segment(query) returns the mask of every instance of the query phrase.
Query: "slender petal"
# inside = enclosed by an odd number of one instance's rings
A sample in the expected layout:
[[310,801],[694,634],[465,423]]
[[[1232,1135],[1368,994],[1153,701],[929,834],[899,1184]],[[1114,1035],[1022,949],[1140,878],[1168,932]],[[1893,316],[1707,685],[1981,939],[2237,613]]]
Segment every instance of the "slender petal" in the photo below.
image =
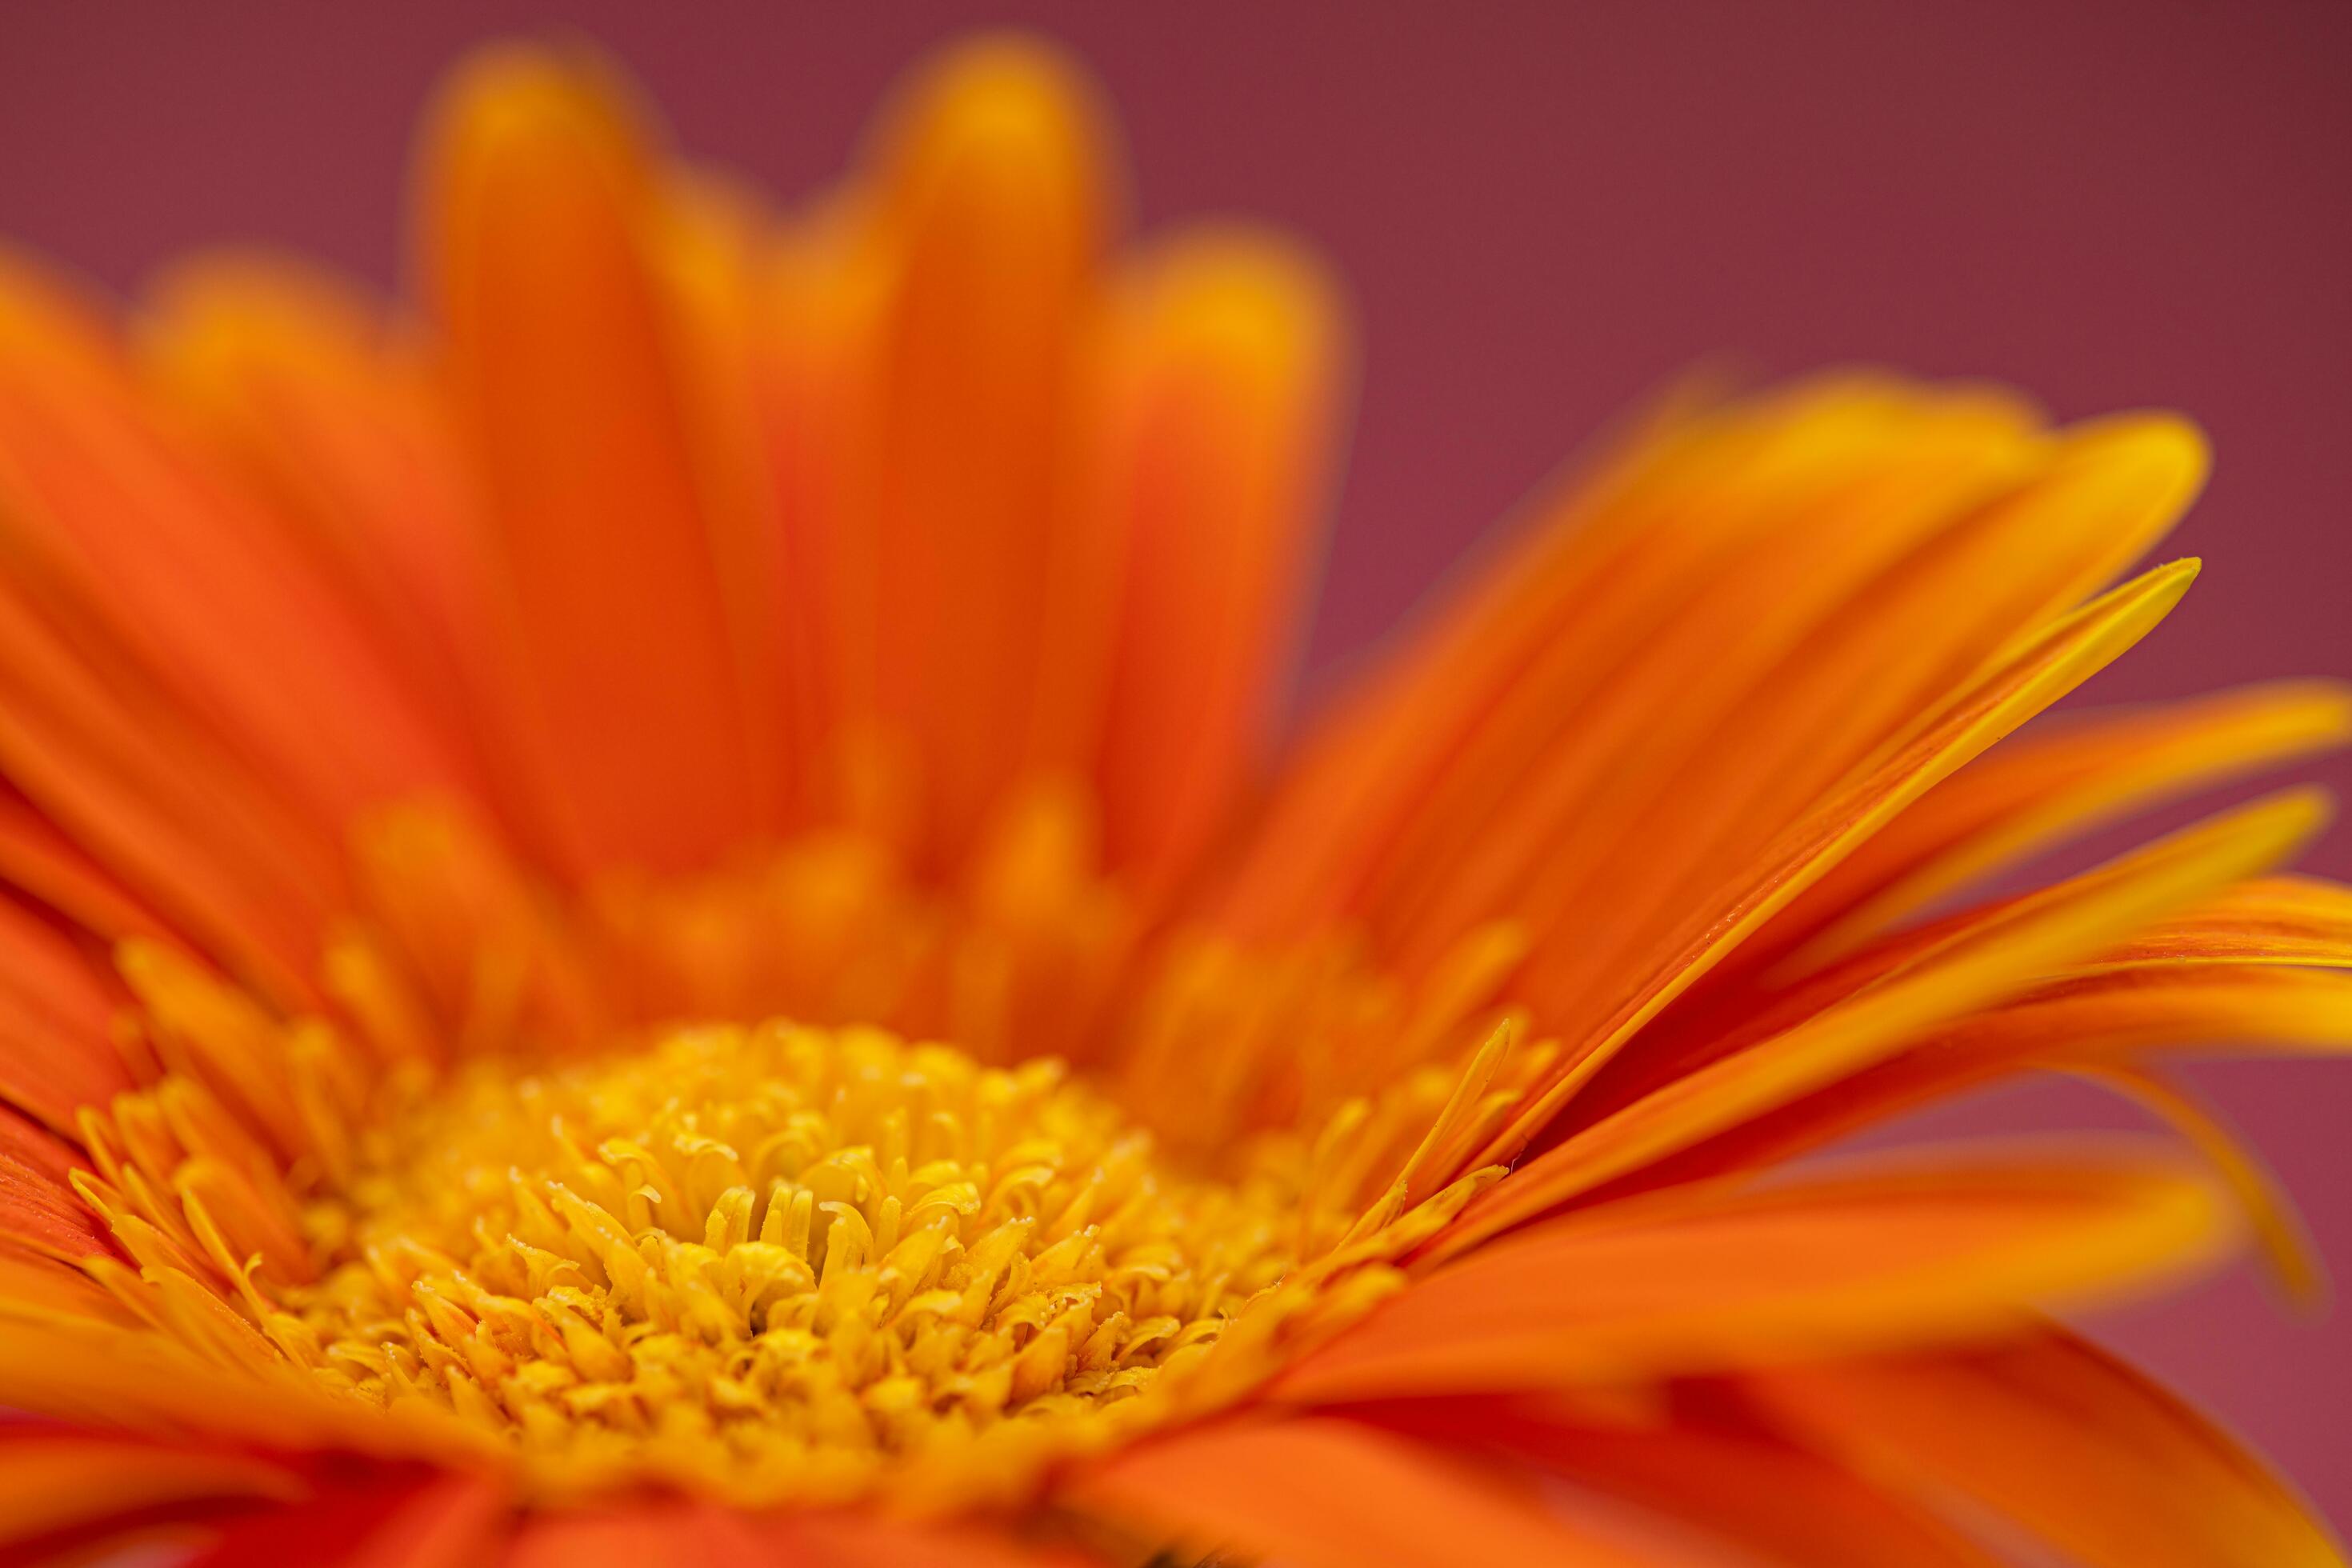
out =
[[[1255,934],[1276,934],[1358,909],[1383,876],[1401,875],[1424,839],[1431,865],[1444,864],[1433,837],[1493,816],[1556,743],[1573,750],[1591,709],[1609,704],[1616,677],[1688,608],[1689,630],[1737,584],[1736,562],[1770,570],[1776,542],[1828,500],[1862,513],[1874,478],[1883,502],[1890,472],[1939,477],[1913,489],[1940,493],[2013,465],[2028,416],[2012,405],[1964,396],[1926,409],[1887,381],[1836,377],[1748,404],[1677,412],[1639,434],[1544,507],[1537,521],[1318,725],[1301,750],[1229,900],[1229,916]],[[1922,437],[1923,453],[1906,456],[1903,437]]]
[[7,791],[0,791],[0,879],[96,937],[110,942],[134,936],[163,938],[168,931],[162,918],[30,802]]
[[16,900],[0,893],[0,1021],[5,1021],[7,1044],[0,1048],[0,1101],[20,1108],[63,1132],[72,1129],[80,1106],[103,1103],[133,1085],[132,1077],[109,1030],[121,999],[99,957]]
[[1332,287],[1312,262],[1271,237],[1214,231],[1171,243],[1141,264],[1113,310],[1100,408],[1102,531],[1125,553],[1117,593],[1084,595],[1115,612],[1116,646],[1109,653],[1098,773],[1108,861],[1151,893],[1195,866],[1255,769],[1322,516],[1344,342]]
[[2111,660],[2158,622],[2186,590],[2195,564],[2183,563],[2147,574],[2065,619],[2000,663],[1796,824],[1752,864],[1708,897],[1694,900],[1676,926],[1647,953],[1623,967],[1622,998],[1605,1009],[1542,1091],[1533,1096],[1489,1146],[1488,1158],[1507,1158],[1549,1119],[1580,1082],[1752,931],[1923,793]]
[[2162,800],[2268,769],[2283,762],[2341,745],[2352,731],[2352,699],[2336,684],[2299,682],[2253,688],[2153,710],[2069,719],[2017,737],[1945,782],[1784,911],[1729,968],[1754,973],[1780,959],[1799,971],[1833,961],[1892,924],[1972,881],[2023,861],[2036,852]]
[[101,325],[84,317],[76,303],[16,264],[0,258],[0,510],[19,560],[16,585],[36,584],[50,614],[74,626],[80,647],[141,672],[191,718],[214,724],[299,806],[328,823],[392,794],[453,787],[464,780],[462,766],[373,641],[259,509],[194,456],[146,410],[127,364]]
[[1968,1159],[1957,1154],[1885,1160],[1762,1188],[1676,1193],[1586,1213],[1487,1247],[1417,1282],[1331,1345],[1294,1367],[1276,1383],[1276,1397],[1312,1402],[1645,1380],[1994,1333],[2014,1326],[2026,1307],[2121,1291],[2210,1258],[2231,1233],[2228,1207],[2214,1185],[2179,1163],[2137,1158]]
[[[1872,988],[1950,947],[2030,917],[2036,905],[2069,884],[2038,893],[1997,900],[1889,937],[1782,990],[1723,997],[1683,1014],[1671,1014],[1595,1074],[1557,1131],[1587,1127],[1670,1083],[1864,996]],[[2221,963],[2352,967],[2352,890],[2303,878],[2259,878],[2229,885],[2195,902],[2157,917],[2112,945],[2039,977],[2043,982],[2071,981],[2119,969]],[[2227,813],[2196,831],[2210,835],[2248,819]],[[2273,802],[2273,808],[2308,809],[2291,794]],[[2141,855],[2167,853],[2159,844]]]
[[66,1260],[112,1254],[113,1246],[88,1207],[76,1198],[69,1184],[70,1172],[86,1163],[81,1151],[15,1111],[0,1106],[0,1237],[38,1253]]
[[285,258],[237,253],[178,263],[149,289],[133,345],[157,401],[203,438],[229,472],[247,480],[267,521],[383,650],[468,783],[475,782],[481,693],[473,689],[486,604],[478,505],[415,352],[358,290]]
[[2338,1056],[2352,1047],[2352,979],[2285,968],[2221,965],[2156,971],[2126,970],[2054,984],[1922,1036],[1893,1058],[1730,1129],[1636,1178],[1638,1184],[1667,1182],[1787,1157],[1903,1112],[2030,1069],[2094,1068],[2159,1050],[2188,1048],[2222,1053],[2300,1051]]
[[229,968],[283,1003],[310,997],[309,960],[341,881],[328,836],[286,805],[202,730],[192,726],[148,683],[130,669],[92,670],[17,593],[0,587],[0,759],[13,784],[80,842],[112,874]]
[[1095,550],[1055,456],[1076,419],[1071,400],[1080,328],[1096,303],[1097,264],[1114,199],[1090,95],[1069,65],[1041,47],[1003,38],[954,51],[917,81],[885,121],[874,147],[873,247],[887,283],[878,331],[871,505],[867,580],[848,583],[846,673],[873,704],[865,719],[911,741],[920,761],[928,850],[952,864],[988,826],[1048,682],[1062,676],[1043,635],[1059,620],[1047,595],[1056,585],[1097,586],[1074,569]]
[[1748,1049],[1727,1055],[1635,1100],[1525,1165],[1509,1183],[1472,1205],[1444,1243],[1449,1251],[1639,1169],[1884,1060],[1934,1025],[2011,995],[2157,919],[2289,855],[2319,825],[2319,805],[2311,796],[2290,794],[2219,818],[2014,906],[1957,935],[1904,971]]
[[538,822],[575,873],[598,865],[685,870],[741,837],[753,822],[738,679],[677,384],[680,326],[649,255],[659,198],[626,110],[588,69],[517,50],[479,56],[446,96],[427,153],[426,273],[459,432],[488,493],[500,605],[510,616],[513,689],[505,692],[523,727]]

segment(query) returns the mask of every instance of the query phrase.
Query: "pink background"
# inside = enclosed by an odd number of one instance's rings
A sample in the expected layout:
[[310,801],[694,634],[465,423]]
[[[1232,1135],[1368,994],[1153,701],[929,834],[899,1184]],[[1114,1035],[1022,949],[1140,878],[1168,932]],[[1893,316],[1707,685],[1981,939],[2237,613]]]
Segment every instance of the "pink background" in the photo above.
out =
[[[2019,382],[2066,416],[2153,403],[2192,411],[2217,440],[2219,477],[2176,545],[2209,556],[2208,574],[2173,623],[2095,687],[2102,700],[2147,699],[2281,674],[2352,673],[2352,9],[2336,0],[2302,4],[1557,5],[1309,7],[1193,0],[1147,9],[1072,3],[1013,11],[1076,46],[1125,109],[1147,222],[1213,208],[1276,218],[1311,236],[1352,281],[1367,345],[1360,420],[1309,669],[1321,677],[1402,609],[1467,542],[1616,409],[1705,356],[1774,374],[1847,358]],[[602,39],[635,67],[689,146],[792,190],[837,168],[869,103],[899,66],[946,32],[1009,15],[958,5],[673,5],[8,4],[0,6],[0,230],[121,285],[181,247],[227,238],[294,246],[373,278],[391,276],[408,121],[436,71],[465,43],[499,30],[564,28]],[[2111,1322],[2112,1332],[2264,1443],[2338,1521],[2352,1519],[2352,1333],[2281,1317],[2243,1271]],[[2204,1075],[2301,1197],[2323,1251],[2352,1276],[2352,1067],[2266,1063]],[[1946,1130],[2069,1112],[2114,1119],[2093,1101],[2037,1092],[1938,1118]],[[2318,851],[2322,868],[2352,875],[2352,833],[2340,826]],[[2352,772],[2340,759],[2318,770],[2343,792]]]

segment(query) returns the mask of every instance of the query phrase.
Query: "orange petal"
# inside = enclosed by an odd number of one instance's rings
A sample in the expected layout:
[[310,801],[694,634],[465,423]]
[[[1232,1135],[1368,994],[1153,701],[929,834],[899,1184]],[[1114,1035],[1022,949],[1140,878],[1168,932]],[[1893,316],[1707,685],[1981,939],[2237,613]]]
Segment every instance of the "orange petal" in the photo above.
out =
[[1652,1434],[1580,1430],[1566,1440],[1556,1434],[1541,1446],[1513,1444],[1512,1453],[1558,1468],[1570,1479],[1695,1521],[1742,1550],[1789,1568],[1997,1568],[1999,1560],[1916,1505],[1909,1505],[1851,1471],[1795,1447],[1756,1437],[1682,1429]]
[[848,818],[896,845],[910,836],[907,826],[859,791],[874,782],[858,774],[854,747],[868,740],[875,721],[879,564],[872,515],[878,367],[870,350],[888,303],[890,278],[873,256],[859,215],[839,202],[793,225],[779,235],[753,287],[751,374],[778,531],[768,578],[788,733],[800,741],[787,783],[796,820]]
[[2345,1562],[2320,1520],[2259,1458],[2181,1402],[2108,1355],[2058,1330],[1970,1354],[1790,1371],[1760,1378],[1757,1385],[1773,1410],[1874,1470],[1937,1496],[1957,1493],[2026,1529],[2090,1568],[2328,1568]]
[[111,942],[132,936],[163,937],[167,930],[160,917],[53,822],[16,792],[0,789],[0,878],[97,937]]
[[5,1106],[0,1106],[0,1237],[52,1258],[68,1260],[93,1255],[110,1255],[114,1248],[96,1217],[70,1189],[70,1173],[89,1163],[81,1151]]
[[[1759,993],[1737,988],[1706,997],[1696,1008],[1670,1014],[1594,1075],[1561,1125],[1588,1126],[1661,1086],[1822,1015],[1958,941],[2014,922],[2076,880],[1963,910],[1886,938],[1782,990]],[[2309,879],[2280,877],[2236,882],[2184,909],[2151,918],[2122,940],[2041,979],[2076,978],[2120,968],[2213,963],[2352,967],[2352,891]],[[2193,831],[2209,833],[2242,817],[2226,813]],[[2106,878],[2139,858],[2133,856],[2095,875]],[[2141,852],[2160,855],[2179,836]]]
[[[1695,1006],[1674,1014],[1596,1076],[1577,1106],[1577,1119],[1589,1121],[1666,1079],[1756,1042],[1861,991],[1966,930],[2014,916],[2021,903],[2014,898],[1962,911],[1884,939],[1781,990],[1760,992],[1736,985],[1704,994]],[[2237,883],[2187,909],[2150,922],[2122,942],[2067,970],[2072,979],[2119,969],[2198,964],[2248,964],[2352,967],[2352,889],[2310,879],[2274,876]]]
[[2223,966],[2125,970],[2063,982],[1937,1033],[1927,1059],[1991,1061],[2025,1059],[2059,1066],[2168,1046],[2196,1045],[2220,1048],[2248,1041],[2263,1047],[2340,1049],[2352,1021],[2352,979],[2291,969]]
[[2023,990],[2156,919],[2287,856],[2317,827],[2324,808],[2315,795],[2291,792],[2199,825],[2084,876],[2015,902],[1957,931],[1917,962],[1767,1038],[1673,1079],[1570,1137],[1471,1205],[1442,1244],[1449,1253],[1582,1193],[1640,1170],[1885,1060],[1937,1024]]
[[1408,971],[1429,963],[1471,923],[1517,915],[1552,952],[1537,971],[1563,997],[1590,985],[1706,888],[1686,885],[1753,851],[1895,731],[2147,547],[2194,493],[2204,466],[2201,441],[2179,422],[2150,416],[2103,421],[2048,439],[2013,402],[1972,390],[1932,393],[1858,376],[1808,385],[1676,423],[1613,465],[1385,667],[1308,743],[1229,906],[1247,931],[1355,913],[1394,944]]
[[266,1460],[233,1452],[176,1447],[102,1435],[27,1426],[0,1436],[0,1542],[16,1542],[166,1505],[216,1500],[287,1501],[303,1495],[304,1483],[287,1469]]
[[421,1409],[395,1410],[390,1415],[321,1395],[308,1373],[289,1365],[220,1299],[183,1274],[172,1289],[194,1292],[185,1303],[192,1310],[220,1315],[225,1331],[245,1336],[256,1352],[253,1361],[233,1366],[152,1330],[54,1314],[9,1314],[0,1335],[0,1403],[15,1410],[149,1436],[181,1438],[201,1434],[209,1441],[288,1452],[319,1449],[477,1466],[495,1466],[504,1448],[447,1414]]
[[60,1262],[58,1258],[16,1244],[5,1232],[12,1223],[6,1193],[0,1191],[0,1315],[60,1316],[123,1326],[136,1326],[138,1320],[115,1296],[83,1270]]
[[1098,594],[1101,584],[1083,565],[1096,557],[1055,454],[1069,430],[1077,333],[1093,301],[1098,254],[1111,217],[1107,140],[1087,88],[1071,67],[1041,46],[994,38],[958,48],[920,76],[880,127],[872,156],[871,265],[887,279],[877,323],[878,405],[872,438],[869,578],[846,584],[845,677],[876,704],[868,718],[914,742],[922,773],[932,850],[953,858],[971,846],[1011,778],[1061,650],[1046,646],[1055,588]]
[[151,288],[137,344],[150,382],[264,502],[268,521],[369,630],[471,777],[472,673],[486,605],[478,508],[422,367],[369,300],[298,263],[276,258],[236,255],[180,262]]
[[650,254],[659,200],[634,126],[606,83],[586,68],[514,48],[478,55],[448,88],[427,139],[425,268],[459,432],[488,492],[495,568],[513,635],[517,717],[541,814],[572,869],[626,864],[674,871],[699,864],[744,836],[753,820],[739,682],[678,386],[681,323],[659,286]]
[[[1396,932],[1406,967],[1416,968],[1466,922],[1508,912],[1568,951],[1544,963],[1566,994],[1583,973],[1606,973],[1593,950],[1637,941],[1651,912],[1697,867],[1740,859],[1897,728],[1944,696],[2016,627],[2009,602],[1956,581],[1927,588],[1916,563],[1978,531],[1978,502],[2035,473],[2046,446],[2020,410],[2000,401],[1964,395],[1897,411],[1842,465],[1828,467],[1821,492],[1754,486],[1766,520],[1705,562],[1701,579],[1638,646],[1619,652],[1601,689],[1573,715],[1538,713],[1522,773],[1490,800],[1429,806],[1430,820],[1453,819],[1426,846],[1425,875],[1391,889],[1375,917]],[[1590,922],[1594,889],[1605,889],[1610,929],[1572,934],[1562,928]],[[1470,837],[1465,823],[1485,821],[1486,837]]]
[[[1118,595],[1078,584],[1065,600],[1111,600],[1118,616],[1104,695],[1099,776],[1108,860],[1152,890],[1194,865],[1256,765],[1273,716],[1274,679],[1288,653],[1327,496],[1345,339],[1331,285],[1312,261],[1268,237],[1213,231],[1166,245],[1140,265],[1114,308],[1100,405],[1103,516],[1093,525],[1125,553]],[[1056,663],[1083,663],[1083,639]]]
[[2305,682],[2257,687],[2143,712],[2071,718],[2011,740],[1945,782],[1785,911],[1737,963],[1745,973],[1802,949],[1789,963],[1798,971],[1832,962],[1877,931],[1958,889],[2063,841],[2169,797],[2228,782],[2344,742],[2352,727],[2352,700],[2339,685]]
[[1240,1550],[1305,1568],[1358,1568],[1373,1562],[1392,1568],[1452,1568],[1464,1563],[1571,1563],[1594,1568],[1667,1567],[1675,1558],[1623,1549],[1573,1526],[1556,1502],[1504,1491],[1438,1452],[1358,1424],[1334,1419],[1297,1419],[1272,1425],[1220,1426],[1189,1431],[1123,1451],[1074,1477],[1066,1492],[1070,1500],[1087,1510],[1132,1521],[1149,1542],[1165,1531],[1194,1551]]
[[133,1086],[133,1079],[110,1034],[120,994],[106,980],[102,960],[6,894],[0,893],[0,1100],[23,1108],[58,1131],[71,1130],[80,1107],[102,1103]]
[[2272,1280],[2292,1305],[2314,1315],[2325,1305],[2326,1280],[2323,1268],[2292,1200],[2246,1141],[2197,1092],[2170,1075],[2124,1062],[2076,1069],[2089,1081],[2113,1089],[2148,1110],[2200,1152],[2218,1177],[2226,1184],[2256,1237]]
[[1530,971],[1544,978],[1531,1003],[1570,999],[1599,985],[1711,888],[1724,864],[1743,861],[1815,805],[1884,742],[1914,728],[2004,648],[2038,635],[2050,620],[2147,547],[2193,496],[2205,465],[2201,439],[2176,420],[2142,418],[2105,421],[2063,437],[2047,473],[1959,520],[1874,581],[1739,701],[1677,773],[1617,769],[1615,804],[1575,813],[1571,847],[1601,846],[1598,858],[1542,858],[1543,874],[1526,911],[1538,934]]
[[1556,1475],[1570,1484],[1616,1496],[1659,1514],[1691,1523],[1756,1560],[1787,1568],[1997,1568],[1998,1560],[1911,1499],[1747,1421],[1680,1401],[1656,1424],[1588,1425],[1549,1408],[1557,1399],[1402,1399],[1353,1413],[1426,1440],[1500,1452]]
[[1685,1179],[1695,1173],[1784,1158],[1906,1110],[2029,1068],[2094,1067],[2168,1047],[2226,1051],[2308,1050],[2338,1055],[2352,1047],[2352,979],[2291,969],[2224,966],[2125,971],[2065,981],[1926,1035],[1895,1058],[1731,1130],[1643,1177],[1643,1182]]
[[714,178],[673,179],[654,238],[655,259],[677,319],[678,391],[718,584],[727,616],[726,633],[742,689],[742,742],[748,787],[756,823],[772,832],[782,820],[795,785],[794,770],[812,740],[794,685],[807,674],[792,668],[799,629],[790,625],[804,600],[791,578],[782,501],[761,415],[762,272],[766,216],[751,197]]
[[788,1539],[794,1552],[789,1563],[809,1568],[1107,1568],[1102,1560],[1064,1545],[1034,1544],[977,1528],[921,1525],[873,1516],[840,1514],[795,1517],[790,1523]]
[[187,1568],[268,1568],[298,1563],[319,1568],[485,1568],[512,1502],[506,1487],[494,1476],[454,1474],[415,1482],[394,1471],[360,1488],[329,1491],[295,1507],[270,1510],[234,1522],[187,1564]]
[[137,668],[198,721],[218,728],[296,802],[329,824],[372,799],[455,783],[458,771],[414,697],[366,634],[257,506],[224,482],[146,409],[108,330],[21,266],[0,263],[0,494],[23,588],[78,634],[77,643]]
[[[1538,524],[1517,537],[1318,724],[1296,760],[1225,909],[1228,918],[1254,934],[1287,934],[1360,907],[1384,878],[1410,885],[1410,862],[1444,866],[1440,844],[1415,840],[1493,816],[1557,741],[1586,735],[1593,707],[1622,689],[1621,670],[1719,582],[1732,595],[1741,586],[1726,564],[1748,561],[1772,571],[1788,558],[1759,545],[1847,489],[1857,502],[1870,464],[1901,463],[1895,437],[1922,428],[1909,391],[1877,378],[1836,376],[1752,400],[1664,416],[1546,502]],[[1973,399],[1956,399],[1953,455],[1965,468],[1973,430],[2000,444],[2017,418]]]
[[646,1503],[607,1511],[564,1511],[534,1515],[524,1523],[500,1560],[501,1568],[785,1568],[806,1561],[783,1530],[707,1503]]
[[291,812],[128,668],[92,668],[5,584],[0,584],[0,762],[11,782],[178,929],[281,1003],[297,1005],[310,994],[306,977],[319,929],[338,897],[337,852],[320,825]]
[[1415,1394],[1509,1391],[1581,1383],[1630,1382],[1965,1338],[2013,1325],[2029,1306],[2107,1295],[2208,1259],[2231,1234],[2229,1207],[2212,1184],[2179,1162],[2136,1156],[1996,1159],[1958,1154],[1864,1163],[1757,1190],[1734,1186],[1675,1191],[1595,1209],[1487,1247],[1413,1284],[1276,1383],[1276,1397],[1318,1404]]
[[[1511,1157],[1599,1065],[1756,929],[1923,793],[2117,656],[2162,618],[2193,578],[2194,563],[2180,563],[2146,574],[2070,616],[2000,665],[1795,825],[1752,864],[1708,898],[1694,900],[1680,925],[1622,973],[1637,978],[1587,1031],[1583,1041],[1492,1143],[1480,1163]],[[1521,1180],[1517,1193],[1532,1197],[1532,1184]]]
[[2100,960],[2099,968],[2174,963],[2257,963],[2352,968],[2352,888],[2308,878],[2279,877],[2243,882],[2106,952]]

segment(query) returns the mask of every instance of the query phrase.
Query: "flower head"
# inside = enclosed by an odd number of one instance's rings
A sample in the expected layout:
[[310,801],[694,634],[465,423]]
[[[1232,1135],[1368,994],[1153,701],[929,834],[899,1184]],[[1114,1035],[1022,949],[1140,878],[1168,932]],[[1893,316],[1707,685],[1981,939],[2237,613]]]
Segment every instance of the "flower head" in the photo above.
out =
[[[2343,740],[2352,706],[2336,688],[2293,684],[2018,731],[2149,631],[2189,587],[2193,562],[2124,577],[2197,490],[2200,440],[2158,414],[2056,428],[2008,392],[1855,374],[1666,407],[1559,492],[1284,745],[1271,729],[1345,401],[1345,314],[1316,264],[1281,238],[1228,226],[1131,240],[1094,98],[1050,51],[989,39],[920,73],[845,185],[790,212],[658,153],[624,90],[593,61],[504,48],[459,71],[424,138],[415,298],[396,308],[274,258],[191,262],[120,314],[15,258],[0,275],[0,1539],[26,1556],[184,1543],[206,1561],[1138,1563],[1147,1562],[1965,1564],[2026,1540],[2111,1565],[2335,1563],[2326,1531],[2230,1437],[2044,1314],[2167,1279],[2252,1236],[2307,1283],[2283,1200],[2163,1065],[2173,1047],[2352,1044],[2352,892],[2279,874],[2324,808],[2290,790],[2033,891],[1979,900],[1969,889],[2094,825]],[[2182,1136],[1805,1159],[1841,1135],[1986,1081],[2052,1068],[2112,1084]]]

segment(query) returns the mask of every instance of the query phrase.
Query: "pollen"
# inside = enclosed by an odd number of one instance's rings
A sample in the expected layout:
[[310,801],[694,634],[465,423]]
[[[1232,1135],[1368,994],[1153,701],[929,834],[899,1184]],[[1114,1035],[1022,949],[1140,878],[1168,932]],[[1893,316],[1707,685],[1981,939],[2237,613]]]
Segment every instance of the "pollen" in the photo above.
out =
[[1047,1059],[998,1070],[944,1046],[907,1044],[879,1031],[772,1026],[677,1031],[643,1054],[538,1071],[491,1062],[459,1070],[365,1133],[349,1173],[310,1201],[301,1221],[325,1267],[307,1284],[268,1286],[278,1345],[339,1394],[388,1410],[420,1401],[501,1436],[555,1483],[604,1484],[630,1473],[804,1499],[854,1496],[887,1471],[1052,1435],[1062,1444],[1115,1434],[1295,1266],[1301,1193],[1273,1166],[1223,1183],[1183,1176],[1162,1163],[1150,1137]]

